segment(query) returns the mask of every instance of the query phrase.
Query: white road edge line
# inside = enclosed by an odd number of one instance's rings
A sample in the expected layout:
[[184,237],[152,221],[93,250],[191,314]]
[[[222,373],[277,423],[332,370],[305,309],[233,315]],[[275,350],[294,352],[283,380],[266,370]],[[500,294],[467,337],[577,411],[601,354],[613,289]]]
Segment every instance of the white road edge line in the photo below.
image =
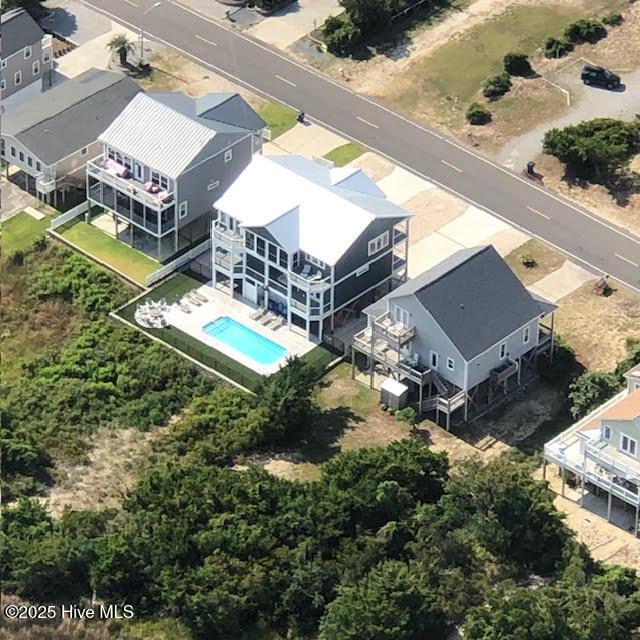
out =
[[615,253],[613,255],[621,260],[626,262],[630,264],[635,267],[640,267],[640,265],[625,257],[619,254]]
[[125,0],[123,1],[130,5],[135,7],[138,8],[138,5],[134,2],[131,0]]
[[379,126],[367,120],[360,117],[361,116],[356,116],[357,120],[358,120],[369,126],[374,128],[378,130]]
[[547,215],[534,208],[527,206],[526,208],[530,211],[548,220],[552,219]]
[[463,173],[463,170],[452,164],[444,160],[441,160],[441,163],[456,171],[460,173]]
[[275,77],[283,82],[288,84],[293,87],[297,87],[297,85],[291,81],[279,75],[275,75]]
[[205,38],[197,34],[196,33],[195,37],[200,40],[214,47],[218,47],[216,43]]
[[[437,185],[446,191],[500,219],[507,224],[547,244],[553,248],[591,269],[598,274],[606,275],[605,271],[586,260],[563,248],[483,205],[475,201],[433,178],[425,175],[413,168],[364,142],[341,131],[317,118],[310,118],[334,132],[378,153],[392,162],[405,169],[411,173]],[[183,54],[189,58],[196,61],[206,67],[214,70],[223,76],[257,93],[295,110],[293,106],[263,90],[258,89],[240,78],[214,65],[152,33],[148,33],[148,36]],[[101,13],[115,19],[119,22],[136,30],[137,26],[101,8],[97,7],[87,0],[79,0],[84,4]],[[554,196],[549,192],[527,182],[528,186],[533,186],[545,194],[569,206],[578,212],[591,218],[588,214]],[[601,219],[592,218],[611,230],[637,243],[636,239],[626,235],[619,230],[605,223]],[[312,72],[279,54],[280,57],[312,74],[323,78],[326,76]],[[196,13],[180,4],[169,0],[170,3],[199,17],[204,19]],[[255,44],[256,42],[229,29],[223,25],[208,21],[232,33],[237,34]],[[445,139],[441,136],[418,125],[415,126],[438,138]],[[624,283],[639,294],[640,289],[629,282]],[[505,173],[509,173],[512,177],[519,178],[498,165],[494,165]],[[475,156],[491,165],[495,164],[490,161],[479,156]],[[406,118],[398,115],[400,119],[413,123]],[[334,80],[328,80],[333,84],[340,86]],[[461,147],[466,152],[471,155],[475,155],[467,150]],[[395,113],[384,107],[380,107],[384,110]],[[260,47],[266,50],[274,52],[266,47]]]
[[[436,138],[441,140],[469,155],[499,170],[510,177],[538,191],[597,223],[601,224],[610,230],[630,240],[639,244],[636,238],[627,234],[622,230],[610,224],[605,220],[583,209],[579,208],[569,200],[564,199],[520,176],[490,159],[476,153],[452,139],[437,133],[398,113],[366,96],[346,87],[330,77],[314,69],[311,69],[284,55],[276,49],[269,47],[257,40],[231,28],[221,22],[215,21],[175,0],[168,0],[169,4],[181,9],[234,35],[273,55],[309,74],[320,78],[330,83],[343,91],[359,98],[372,105]],[[192,55],[169,43],[165,43],[187,55]],[[81,0],[87,4],[91,4],[86,0]],[[268,96],[275,100],[279,100],[272,96]],[[253,87],[251,87],[255,91],[259,91]]]

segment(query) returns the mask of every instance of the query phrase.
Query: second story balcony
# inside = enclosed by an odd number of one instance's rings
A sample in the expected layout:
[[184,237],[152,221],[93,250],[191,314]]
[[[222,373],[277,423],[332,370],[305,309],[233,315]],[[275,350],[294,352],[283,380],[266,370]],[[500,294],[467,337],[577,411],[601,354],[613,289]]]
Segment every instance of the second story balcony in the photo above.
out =
[[415,327],[411,326],[406,326],[400,322],[395,321],[388,311],[374,320],[373,326],[376,334],[384,339],[394,348],[398,350],[402,346],[412,340],[415,336]]
[[309,292],[320,293],[330,288],[330,276],[325,274],[323,270],[310,262],[304,261],[288,272],[292,283],[300,288]]
[[244,249],[244,238],[237,232],[232,230],[220,223],[214,223],[212,229],[213,240],[218,244],[220,244],[237,249]]
[[143,183],[133,178],[131,171],[126,167],[107,157],[101,156],[87,163],[87,170],[90,175],[114,187],[148,206],[161,211],[173,203],[174,196],[173,192],[165,190],[152,182]]

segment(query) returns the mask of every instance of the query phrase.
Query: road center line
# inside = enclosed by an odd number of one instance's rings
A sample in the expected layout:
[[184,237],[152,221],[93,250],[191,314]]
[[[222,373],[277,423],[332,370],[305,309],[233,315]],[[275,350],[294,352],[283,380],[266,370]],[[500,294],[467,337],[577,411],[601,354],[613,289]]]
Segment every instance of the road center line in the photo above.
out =
[[441,160],[441,163],[456,171],[460,173],[463,173],[463,170],[452,164],[444,160]]
[[196,38],[214,47],[217,47],[217,44],[201,36],[196,34]]
[[526,208],[530,211],[548,220],[550,220],[550,217],[547,215],[543,213],[538,210],[528,206]]
[[619,254],[615,253],[613,255],[621,260],[626,262],[630,264],[635,267],[640,267],[640,265],[625,257]]
[[297,87],[297,85],[291,81],[279,75],[275,75],[275,77],[283,82],[288,84],[293,87]]
[[364,119],[359,116],[356,116],[357,120],[358,120],[369,126],[374,128],[378,130],[379,126],[370,122],[370,121]]

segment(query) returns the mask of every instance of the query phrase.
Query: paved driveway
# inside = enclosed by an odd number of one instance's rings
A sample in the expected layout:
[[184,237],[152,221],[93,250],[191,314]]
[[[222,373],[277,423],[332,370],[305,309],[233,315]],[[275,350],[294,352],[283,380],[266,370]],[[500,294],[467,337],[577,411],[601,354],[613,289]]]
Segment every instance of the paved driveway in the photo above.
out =
[[5,178],[0,176],[0,219],[3,221],[8,219],[21,210],[37,201],[33,196]]
[[49,0],[43,4],[50,14],[42,20],[42,26],[56,34],[61,36],[79,46],[94,39],[111,30],[111,20],[94,11],[75,0]]
[[620,73],[624,86],[623,90],[611,91],[601,88],[583,85],[580,79],[580,70],[585,61],[581,60],[548,78],[570,92],[572,104],[569,112],[562,117],[549,121],[514,139],[504,147],[498,155],[498,159],[510,168],[521,167],[541,152],[544,133],[553,128],[560,128],[598,117],[609,117],[630,120],[640,111],[640,69],[629,73]]

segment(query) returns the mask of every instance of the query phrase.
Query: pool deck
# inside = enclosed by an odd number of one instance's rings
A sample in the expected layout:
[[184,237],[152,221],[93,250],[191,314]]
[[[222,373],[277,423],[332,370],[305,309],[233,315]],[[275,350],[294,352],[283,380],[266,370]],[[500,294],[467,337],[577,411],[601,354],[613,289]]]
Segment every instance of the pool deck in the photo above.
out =
[[[317,345],[305,337],[291,330],[285,325],[275,330],[261,325],[258,321],[251,319],[250,314],[257,308],[249,302],[235,298],[224,292],[207,285],[203,285],[196,290],[209,301],[200,305],[189,304],[190,313],[181,310],[176,304],[172,305],[166,317],[171,325],[262,375],[268,375],[277,371],[286,361],[289,356],[301,356],[312,350]],[[272,364],[263,365],[246,356],[225,343],[205,334],[202,327],[222,316],[228,316],[260,335],[283,347],[287,352],[284,357]]]

